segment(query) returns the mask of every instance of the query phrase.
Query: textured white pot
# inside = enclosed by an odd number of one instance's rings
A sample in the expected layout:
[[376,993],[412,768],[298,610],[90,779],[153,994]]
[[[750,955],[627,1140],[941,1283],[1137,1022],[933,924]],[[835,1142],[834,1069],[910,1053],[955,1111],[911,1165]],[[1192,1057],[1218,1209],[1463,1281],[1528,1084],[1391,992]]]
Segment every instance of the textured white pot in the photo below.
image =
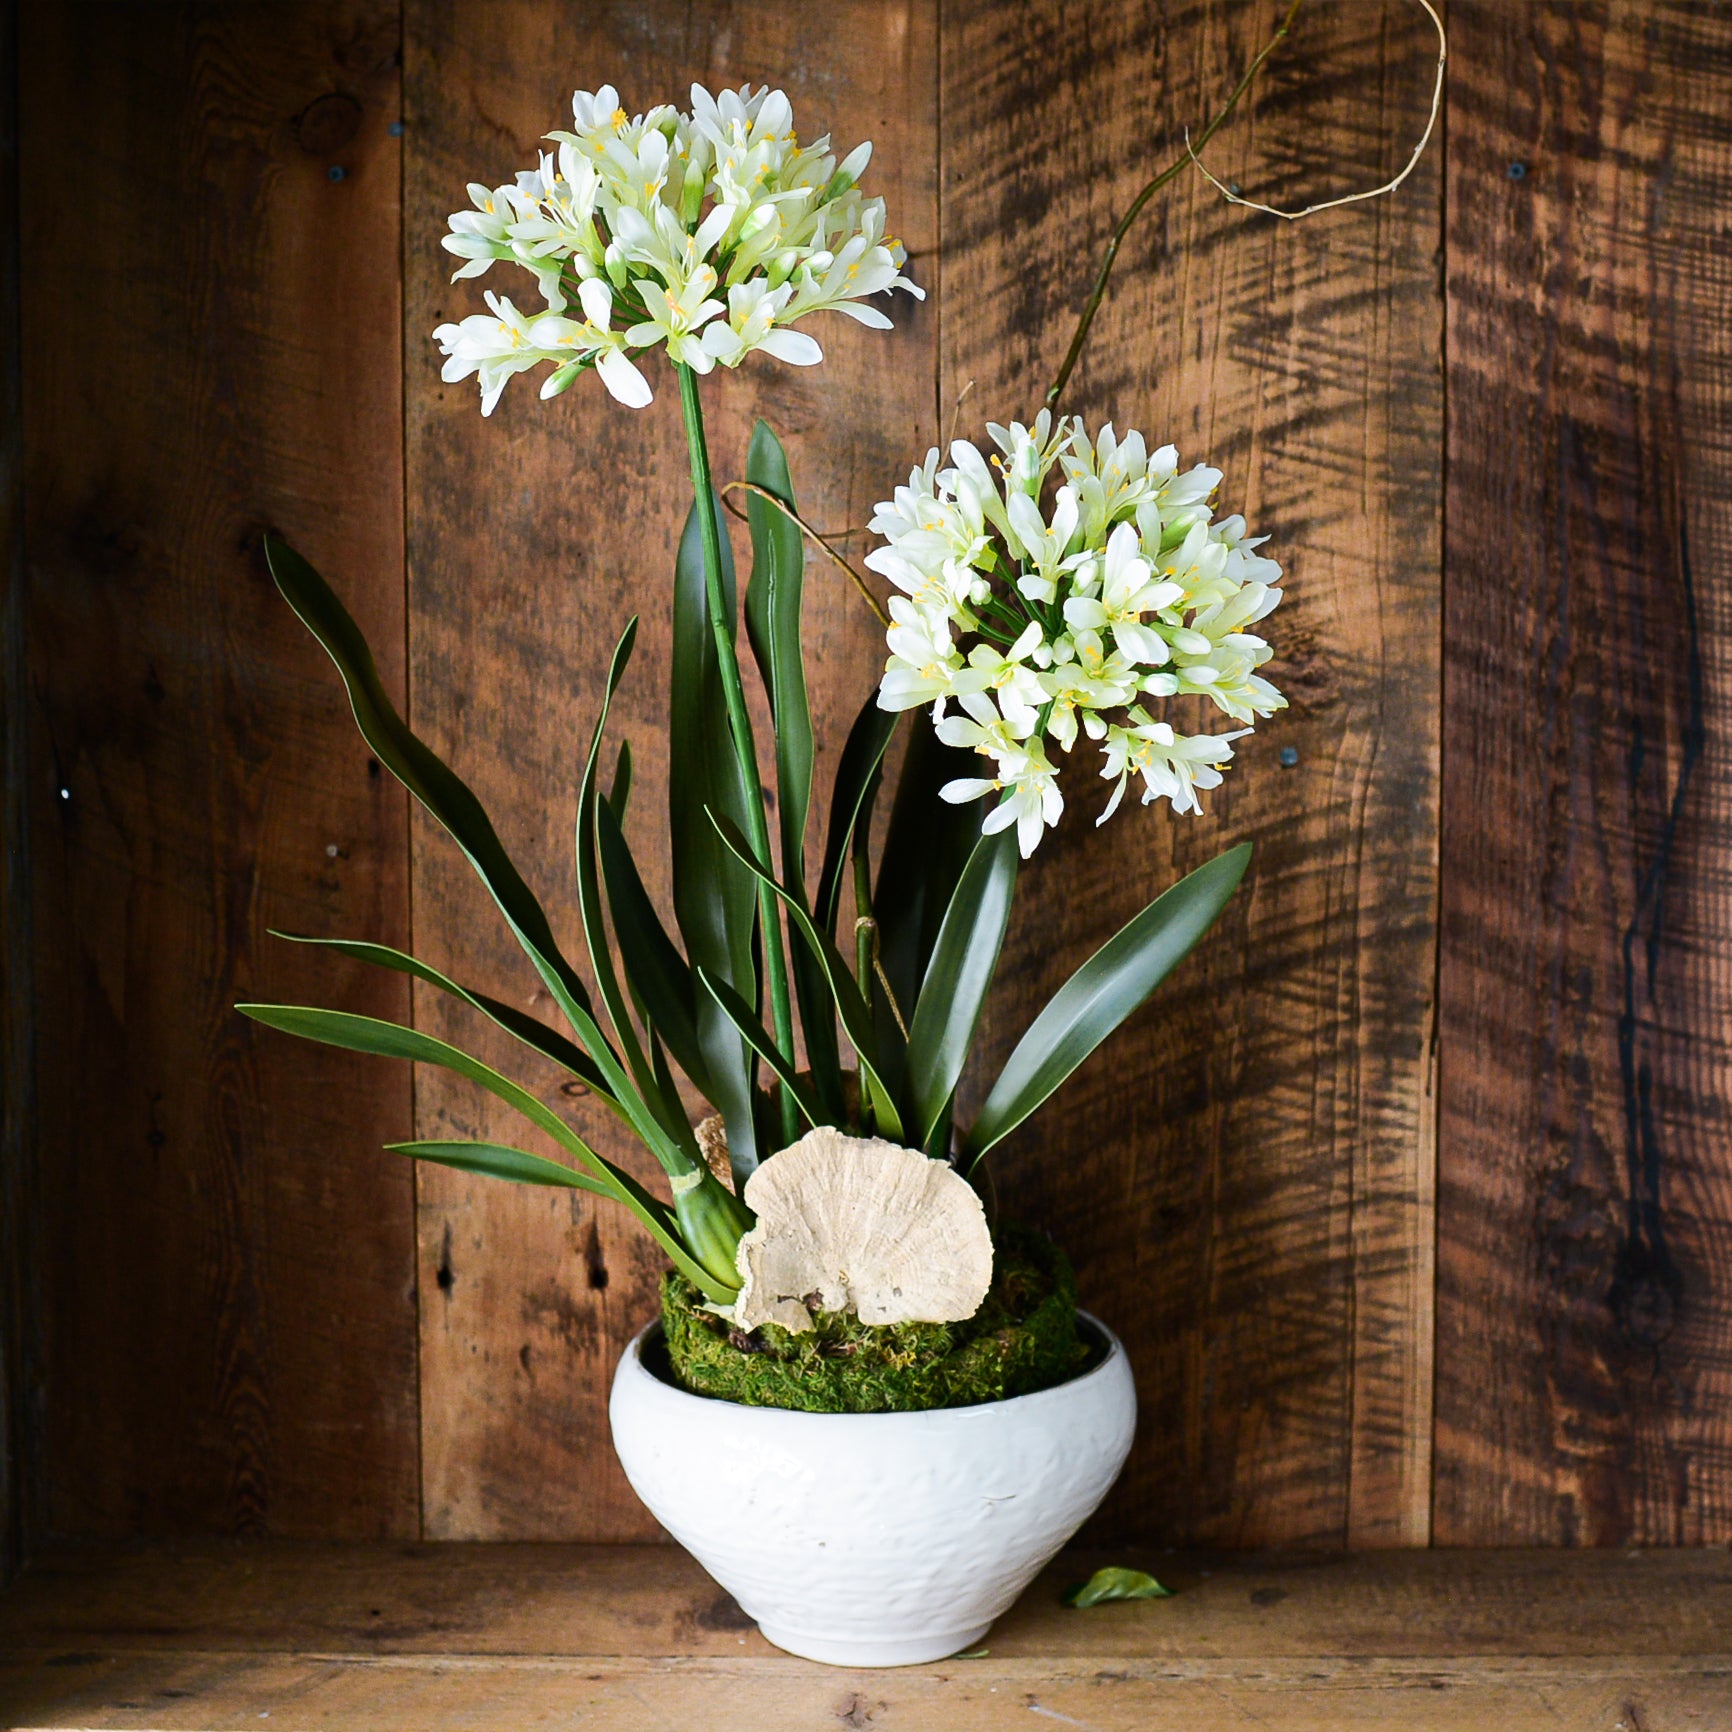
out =
[[629,1343],[614,1378],[609,1409],[615,1446],[631,1485],[650,1510],[782,1649],[808,1658],[848,1666],[892,1666],[932,1661],[973,1645],[1097,1506],[1122,1468],[1135,1429],[1135,1388],[1123,1348],[1109,1330],[1087,1318],[1108,1348],[1103,1362],[1061,1386],[1002,1402],[917,1413],[826,1415],[753,1407],[688,1394],[659,1377],[644,1362],[644,1348],[661,1333],[656,1322]]

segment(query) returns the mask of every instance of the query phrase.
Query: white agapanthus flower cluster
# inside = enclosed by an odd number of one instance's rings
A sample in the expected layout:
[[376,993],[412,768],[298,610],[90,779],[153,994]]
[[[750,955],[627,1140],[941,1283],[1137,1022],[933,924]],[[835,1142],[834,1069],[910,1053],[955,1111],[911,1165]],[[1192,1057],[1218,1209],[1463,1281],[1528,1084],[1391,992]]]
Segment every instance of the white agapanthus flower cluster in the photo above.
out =
[[[1139,432],[1119,438],[1109,423],[1091,441],[1080,418],[1058,420],[1043,410],[1032,425],[988,426],[998,450],[989,460],[972,442],[954,441],[945,469],[935,448],[869,525],[884,541],[865,562],[896,586],[879,706],[890,711],[930,704],[940,739],[991,758],[992,775],[950,782],[941,792],[954,803],[1000,792],[982,827],[990,834],[1016,824],[1020,851],[1027,858],[1063,809],[1051,744],[1068,754],[1081,731],[1103,749],[1102,775],[1116,784],[1100,823],[1115,811],[1133,774],[1142,779],[1144,804],[1165,797],[1176,811],[1201,812],[1198,790],[1217,786],[1234,741],[1287,702],[1258,671],[1273,652],[1251,629],[1281,601],[1279,564],[1259,554],[1241,516],[1214,519],[1212,500],[1222,472],[1202,464],[1181,473],[1173,445],[1149,452]],[[1203,696],[1244,727],[1230,732],[1185,734],[1150,712],[1149,700]]]
[[551,362],[540,396],[555,396],[592,366],[616,400],[641,408],[653,395],[632,354],[665,343],[671,358],[703,374],[760,350],[786,362],[806,366],[823,358],[817,342],[790,327],[810,313],[830,308],[876,328],[892,322],[863,298],[896,288],[924,292],[900,273],[906,251],[885,233],[885,203],[857,189],[872,149],[864,143],[838,164],[825,137],[801,147],[786,94],[771,89],[710,92],[694,84],[689,115],[666,104],[629,118],[611,86],[573,95],[574,129],[547,135],[556,147],[508,186],[469,186],[474,209],[453,214],[443,246],[464,260],[455,277],[480,276],[498,259],[521,266],[534,275],[545,311],[521,311],[502,295],[486,294],[491,312],[442,325],[433,334],[445,354],[447,382],[479,373],[483,413],[490,413],[511,375]]

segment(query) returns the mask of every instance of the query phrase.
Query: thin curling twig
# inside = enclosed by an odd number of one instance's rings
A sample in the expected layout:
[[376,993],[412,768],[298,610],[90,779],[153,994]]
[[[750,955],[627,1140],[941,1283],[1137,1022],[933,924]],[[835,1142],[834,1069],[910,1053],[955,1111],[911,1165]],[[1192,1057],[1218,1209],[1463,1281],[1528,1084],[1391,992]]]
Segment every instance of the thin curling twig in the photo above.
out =
[[963,403],[972,392],[976,382],[971,378],[958,395],[954,403],[949,436],[949,441],[952,445],[955,441]]
[[[1045,396],[1044,407],[1054,411],[1072,373],[1104,294],[1123,240],[1155,193],[1171,182],[1194,159],[1188,134],[1186,151],[1153,177],[1139,192],[1116,227],[1106,249],[1093,286],[1060,369]],[[1289,33],[1303,0],[1292,0],[1278,27],[1260,52],[1251,61],[1238,85],[1198,135],[1197,147],[1205,147],[1236,106],[1260,69]]]
[[881,624],[888,629],[891,623],[889,616],[859,571],[833,548],[826,537],[805,522],[803,518],[775,494],[749,481],[737,480],[726,485],[720,490],[724,505],[736,519],[745,520],[747,515],[726,498],[727,494],[736,489],[748,491],[767,501],[796,524],[809,539],[846,572]]
[[[1431,0],[1418,0],[1437,30],[1439,45],[1436,77],[1430,113],[1425,129],[1406,164],[1397,175],[1376,187],[1326,200],[1297,210],[1284,210],[1246,198],[1227,187],[1202,162],[1187,133],[1186,146],[1190,161],[1228,203],[1290,221],[1296,221],[1313,214],[1385,195],[1397,189],[1413,171],[1430,141],[1439,115],[1444,88],[1447,42],[1444,25]],[[1198,145],[1207,141],[1199,138]]]

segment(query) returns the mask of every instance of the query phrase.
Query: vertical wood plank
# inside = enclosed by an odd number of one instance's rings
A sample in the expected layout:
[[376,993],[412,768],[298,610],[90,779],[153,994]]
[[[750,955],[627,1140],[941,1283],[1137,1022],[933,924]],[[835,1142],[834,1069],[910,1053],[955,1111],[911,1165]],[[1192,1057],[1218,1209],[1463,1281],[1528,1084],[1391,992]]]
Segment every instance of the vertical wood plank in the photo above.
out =
[[37,1483],[39,1390],[36,1168],[31,1062],[30,911],[25,753],[22,449],[21,440],[18,223],[18,7],[15,0],[0,0],[0,1583],[7,1582],[26,1556]]
[[1461,4],[1455,5],[1449,176],[1450,473],[1442,993],[1437,1537],[1448,1544],[1725,1543],[1732,1535],[1732,974],[1732,876],[1725,847],[1732,771],[1724,714],[1732,693],[1732,371],[1727,358],[1732,266],[1724,245],[1732,20],[1722,9],[1685,5]]
[[32,6],[22,17],[23,244],[31,818],[36,838],[38,1065],[46,1274],[49,1522],[59,1532],[267,1531],[342,1536],[413,1535],[417,1526],[411,1202],[409,1171],[376,1151],[409,1125],[408,1080],[380,1066],[256,1030],[231,1011],[242,997],[335,1001],[386,1016],[408,1009],[401,987],[270,942],[266,927],[406,937],[406,801],[369,762],[328,664],[275,594],[261,561],[260,529],[273,524],[340,577],[396,682],[402,679],[398,207],[398,18],[394,0],[338,0],[269,9],[179,5]]
[[[1438,152],[1394,198],[1288,225],[1230,209],[1195,176],[1163,193],[1131,237],[1065,407],[1179,444],[1182,460],[1220,465],[1225,509],[1243,509],[1288,570],[1287,601],[1270,622],[1275,677],[1294,707],[1250,740],[1201,823],[1133,809],[1092,830],[1106,791],[1081,748],[1066,778],[1067,818],[1027,874],[987,1052],[998,1057],[1069,971],[1163,886],[1234,841],[1257,842],[1250,878],[1200,953],[996,1160],[1005,1209],[1049,1228],[1075,1255],[1084,1297],[1123,1332],[1139,1374],[1142,1416],[1136,1453],[1094,1532],[1226,1545],[1424,1542],[1429,1524],[1431,1155],[1429,1075],[1434,946],[1439,663],[1440,359]],[[1229,90],[1278,17],[1275,5],[1137,4],[1083,11],[1048,0],[1013,9],[960,0],[944,10],[942,378],[947,401],[973,382],[963,419],[970,428],[1034,409],[1063,353],[1101,246],[1128,200]],[[1424,121],[1435,67],[1435,43],[1419,10],[1391,3],[1310,10],[1251,102],[1208,153],[1221,176],[1289,206],[1373,182],[1399,167]]]
[[[687,8],[533,0],[504,9],[470,0],[411,0],[406,13],[406,370],[412,687],[416,728],[472,782],[576,959],[572,846],[577,772],[610,652],[630,613],[643,616],[633,668],[614,708],[614,738],[630,737],[637,765],[628,833],[665,912],[666,689],[672,561],[690,495],[676,387],[660,358],[651,363],[657,402],[636,415],[613,404],[593,378],[548,405],[520,380],[484,425],[472,382],[443,386],[430,331],[477,308],[487,287],[534,306],[533,280],[499,266],[487,280],[452,285],[439,238],[470,180],[498,184],[532,161],[540,135],[568,120],[571,90],[614,83],[629,109],[687,99],[689,84],[775,83],[788,89],[801,135],[877,141],[870,177],[925,282],[936,237],[934,0],[855,0],[825,8],[731,4]],[[660,1259],[628,1217],[576,1194],[544,1196],[430,1169],[419,1176],[425,1510],[429,1537],[631,1539],[658,1533],[621,1476],[607,1437],[606,1392],[619,1349],[653,1313]],[[936,319],[901,302],[894,334],[865,332],[841,317],[813,324],[828,360],[808,374],[760,358],[705,385],[717,481],[739,477],[752,416],[762,413],[785,438],[804,509],[819,526],[862,525],[891,477],[933,438]],[[552,1018],[555,1013],[447,839],[417,813],[414,862],[416,950],[430,961]],[[807,637],[822,786],[882,655],[870,616],[829,569],[811,569]],[[660,1183],[648,1159],[601,1114],[428,993],[417,1001],[418,1025],[458,1040],[537,1084],[611,1158]],[[521,1125],[441,1075],[419,1078],[416,1117],[421,1135],[525,1135]]]

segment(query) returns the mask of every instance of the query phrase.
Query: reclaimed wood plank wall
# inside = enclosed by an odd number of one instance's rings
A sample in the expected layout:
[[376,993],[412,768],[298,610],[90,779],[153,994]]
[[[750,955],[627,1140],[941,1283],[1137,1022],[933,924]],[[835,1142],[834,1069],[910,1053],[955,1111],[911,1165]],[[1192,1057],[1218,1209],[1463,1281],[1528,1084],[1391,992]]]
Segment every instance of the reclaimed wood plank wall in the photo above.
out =
[[1513,8],[1493,4],[1460,14],[1449,135],[1449,495],[1443,832],[1437,1537],[1452,1543],[1498,1543],[1507,1533],[1557,1541],[1724,1542],[1732,1533],[1732,806],[1732,441],[1729,436],[1732,269],[1723,226],[1732,156],[1732,16],[1708,7]]
[[[345,589],[419,729],[473,782],[549,904],[565,908],[574,758],[614,635],[639,610],[640,652],[617,713],[639,756],[634,842],[650,860],[662,786],[666,584],[684,484],[672,390],[635,418],[583,390],[545,406],[520,389],[482,426],[471,385],[443,386],[426,332],[476,299],[436,244],[465,181],[511,173],[579,85],[614,80],[638,106],[699,80],[785,84],[803,127],[878,141],[872,175],[932,297],[886,337],[830,322],[823,370],[750,367],[711,393],[718,469],[736,475],[753,413],[784,432],[811,519],[848,528],[937,437],[1027,408],[1045,386],[1114,216],[1274,28],[1274,0],[1132,0],[1083,12],[1045,0],[849,0],[840,6],[376,0],[23,8],[17,54],[24,524],[7,600],[5,749],[25,766],[7,851],[8,909],[30,902],[32,942],[7,946],[7,1148],[13,1220],[5,1418],[31,1533],[650,1538],[606,1444],[605,1386],[620,1345],[652,1308],[657,1259],[605,1209],[406,1168],[380,1142],[495,1128],[471,1092],[258,1032],[226,1008],[252,992],[407,1013],[398,986],[270,944],[269,925],[382,937],[466,978],[531,988],[465,866],[366,757],[329,670],[268,587],[258,535],[279,526]],[[1131,813],[1096,835],[1089,790],[1029,873],[987,1047],[1001,1052],[1043,993],[1162,883],[1232,840],[1257,842],[1255,875],[1200,958],[1000,1161],[1003,1199],[1073,1250],[1087,1302],[1124,1331],[1142,1382],[1138,1450],[1093,1533],[1211,1544],[1641,1543],[1732,1540],[1732,1141],[1727,1137],[1729,545],[1725,338],[1732,271],[1718,244],[1732,161],[1732,19],[1712,7],[1455,1],[1443,134],[1397,197],[1286,226],[1179,179],[1134,233],[1067,406],[1145,428],[1226,470],[1222,497],[1275,535],[1290,585],[1273,633],[1293,711],[1247,746],[1202,823]],[[1393,173],[1426,117],[1434,41],[1417,6],[1317,1],[1210,156],[1221,176],[1291,205]],[[831,753],[880,652],[857,602],[819,570],[810,586],[814,705]],[[414,999],[420,1026],[454,1030],[446,1003]],[[88,330],[93,284],[116,334]]]

